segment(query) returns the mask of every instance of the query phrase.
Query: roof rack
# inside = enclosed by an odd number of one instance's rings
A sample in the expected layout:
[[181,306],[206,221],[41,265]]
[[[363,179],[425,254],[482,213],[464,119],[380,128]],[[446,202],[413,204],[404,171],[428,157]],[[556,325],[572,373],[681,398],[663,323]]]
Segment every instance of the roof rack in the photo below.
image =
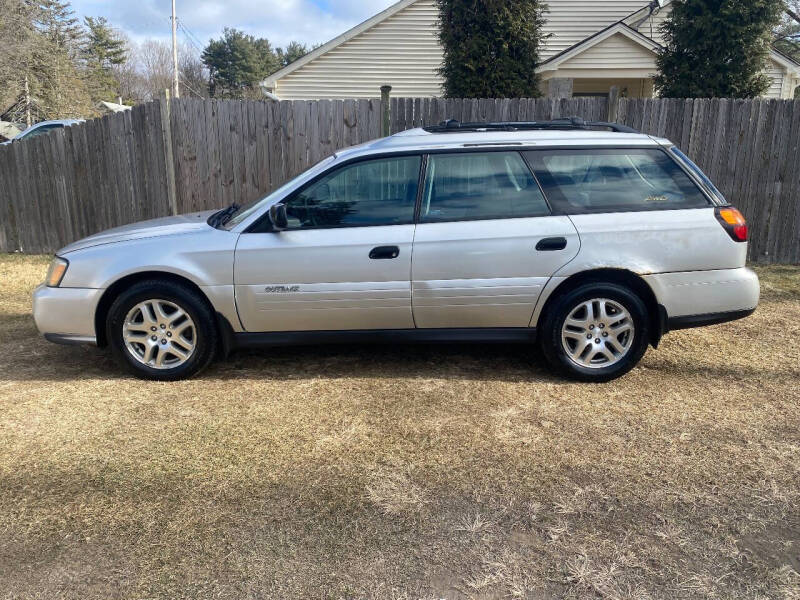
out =
[[442,121],[438,126],[425,127],[425,130],[431,133],[458,133],[482,131],[515,131],[538,130],[576,130],[607,129],[619,133],[641,133],[633,128],[615,123],[596,121],[586,121],[579,117],[571,117],[546,121],[518,122],[490,122],[462,123],[454,119]]

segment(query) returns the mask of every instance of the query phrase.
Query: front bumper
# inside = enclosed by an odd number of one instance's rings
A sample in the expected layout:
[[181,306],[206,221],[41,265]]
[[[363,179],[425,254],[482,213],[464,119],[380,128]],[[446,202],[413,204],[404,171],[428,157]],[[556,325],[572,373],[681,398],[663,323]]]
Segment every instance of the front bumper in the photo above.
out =
[[96,344],[95,315],[97,307],[103,292],[101,289],[51,288],[41,284],[33,293],[33,315],[38,330],[51,342],[66,344]]

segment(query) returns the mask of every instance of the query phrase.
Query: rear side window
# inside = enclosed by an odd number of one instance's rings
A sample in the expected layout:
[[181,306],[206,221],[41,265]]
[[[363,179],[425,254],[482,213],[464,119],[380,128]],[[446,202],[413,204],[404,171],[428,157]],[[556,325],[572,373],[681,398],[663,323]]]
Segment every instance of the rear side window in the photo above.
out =
[[572,214],[685,209],[709,207],[709,201],[699,188],[671,157],[659,149],[573,149],[532,151],[526,154],[550,202],[559,213]]
[[550,214],[544,196],[520,154],[516,152],[471,152],[454,154],[434,154],[429,156],[427,172],[420,217],[421,222],[435,222],[500,219],[543,216]]

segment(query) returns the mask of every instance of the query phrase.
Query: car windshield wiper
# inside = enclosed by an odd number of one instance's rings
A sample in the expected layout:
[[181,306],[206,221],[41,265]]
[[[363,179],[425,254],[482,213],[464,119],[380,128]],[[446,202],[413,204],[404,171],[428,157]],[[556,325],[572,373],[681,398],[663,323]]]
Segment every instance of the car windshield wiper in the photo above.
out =
[[226,224],[230,219],[240,208],[240,206],[234,203],[228,207],[211,215],[207,223],[216,229]]

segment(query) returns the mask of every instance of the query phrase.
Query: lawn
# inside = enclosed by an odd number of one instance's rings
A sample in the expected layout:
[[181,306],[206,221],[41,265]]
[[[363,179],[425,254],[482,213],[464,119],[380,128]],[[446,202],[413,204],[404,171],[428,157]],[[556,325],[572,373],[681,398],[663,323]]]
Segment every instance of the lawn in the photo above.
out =
[[800,599],[800,268],[761,268],[764,302],[754,317],[733,324],[671,334],[628,377],[608,385],[576,385],[552,376],[530,348],[514,346],[426,346],[298,348],[236,354],[192,382],[146,383],[129,378],[100,349],[51,346],[37,335],[30,313],[30,291],[44,276],[47,258],[0,255],[0,592],[0,599],[51,598],[398,598],[705,598]]

